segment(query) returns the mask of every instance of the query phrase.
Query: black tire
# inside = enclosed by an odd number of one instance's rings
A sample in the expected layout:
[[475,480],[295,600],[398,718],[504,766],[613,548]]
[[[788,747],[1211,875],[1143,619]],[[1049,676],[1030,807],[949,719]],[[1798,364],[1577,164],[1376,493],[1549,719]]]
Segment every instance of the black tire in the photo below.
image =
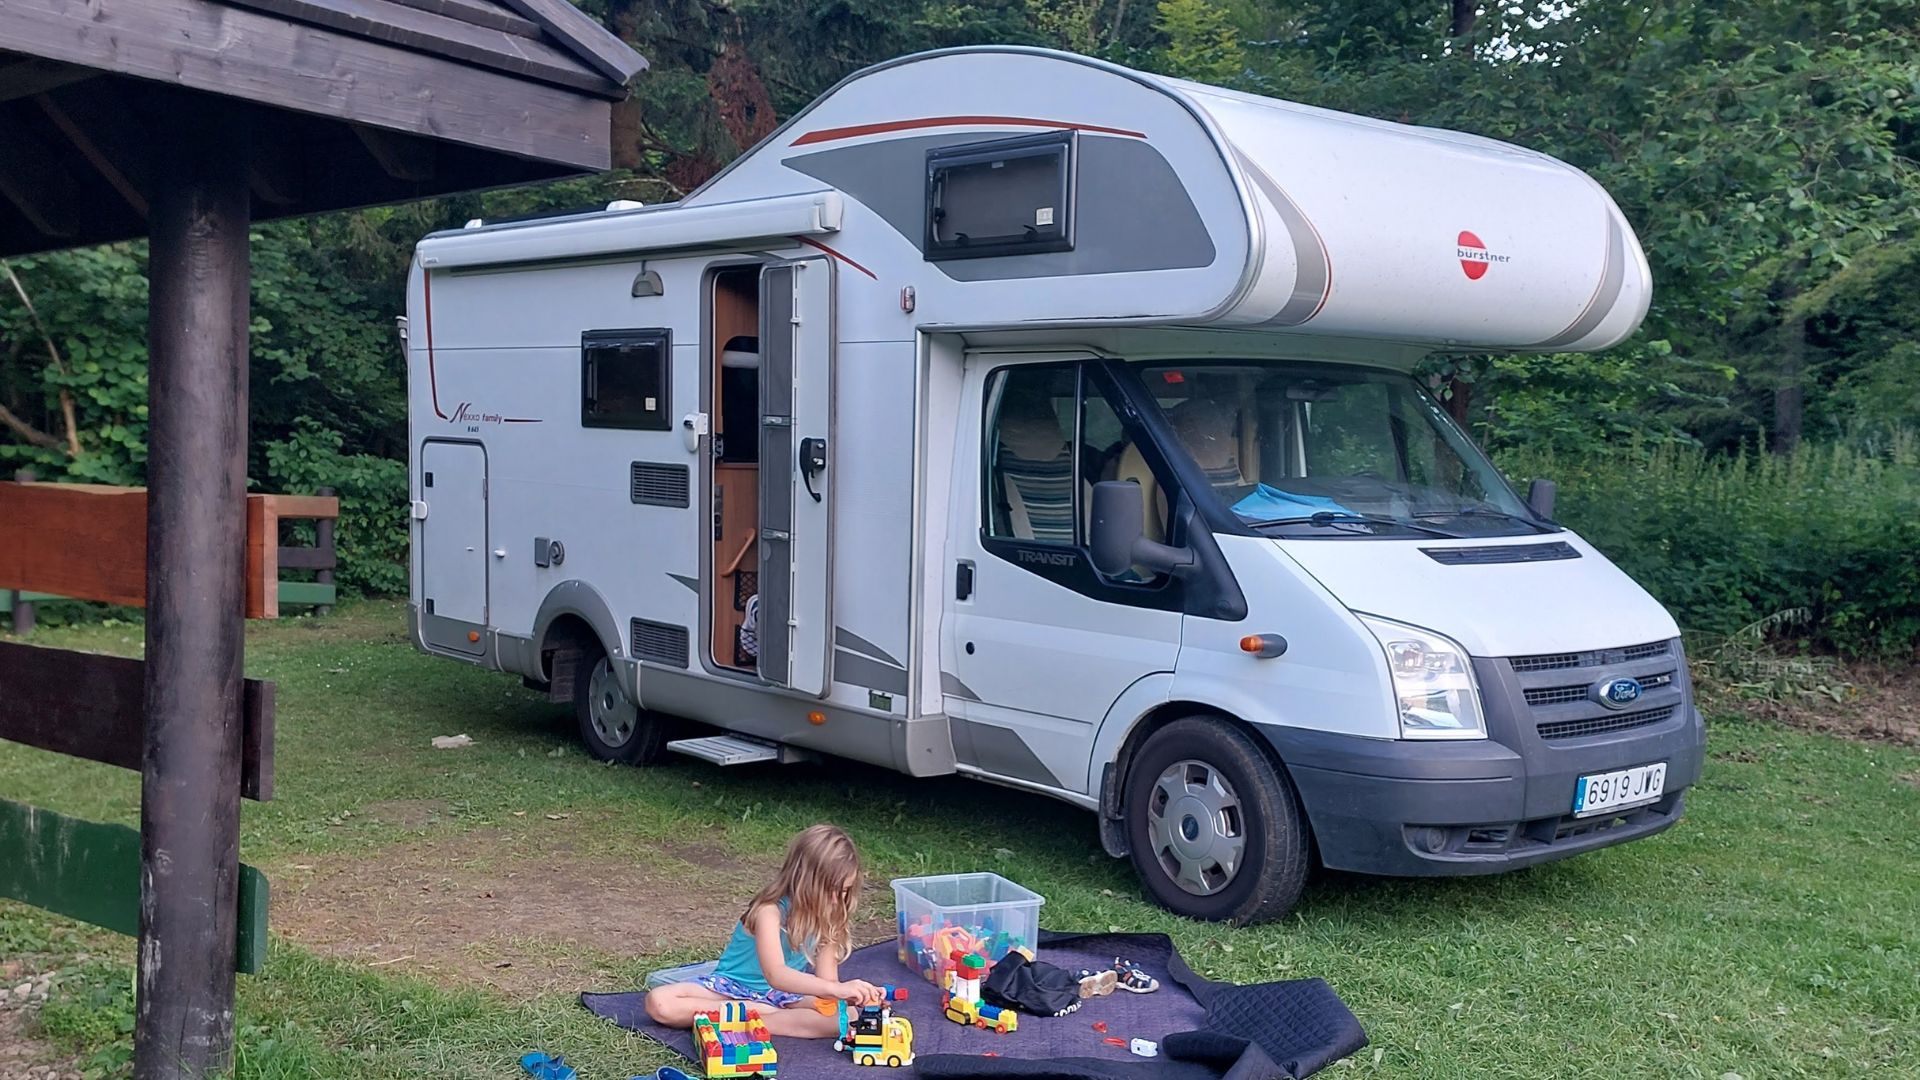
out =
[[585,651],[580,658],[574,681],[574,711],[580,739],[590,756],[598,760],[640,765],[657,763],[664,755],[670,727],[666,718],[633,705],[620,687],[609,660],[603,650],[596,646]]
[[[1311,864],[1308,827],[1290,781],[1247,734],[1217,717],[1194,716],[1177,719],[1151,734],[1131,762],[1126,780],[1124,813],[1132,861],[1147,890],[1158,903],[1179,915],[1243,926],[1282,917],[1295,906],[1305,886]],[[1162,776],[1176,777],[1180,801],[1170,802],[1161,787]],[[1221,856],[1235,851],[1230,839],[1237,834],[1240,842],[1229,873]]]

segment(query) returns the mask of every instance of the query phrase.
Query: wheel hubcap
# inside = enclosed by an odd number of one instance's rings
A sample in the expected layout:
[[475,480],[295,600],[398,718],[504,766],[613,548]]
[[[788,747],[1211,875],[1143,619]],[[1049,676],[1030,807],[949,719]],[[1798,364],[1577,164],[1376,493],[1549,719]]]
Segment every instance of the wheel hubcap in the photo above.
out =
[[1190,759],[1173,763],[1158,777],[1147,801],[1147,830],[1153,855],[1176,885],[1188,894],[1204,896],[1219,892],[1235,879],[1245,853],[1246,831],[1242,804],[1235,790],[1219,770],[1204,762]]
[[637,721],[637,709],[626,697],[619,684],[610,660],[602,656],[592,671],[588,689],[590,721],[598,738],[608,747],[615,748],[622,746],[633,737]]

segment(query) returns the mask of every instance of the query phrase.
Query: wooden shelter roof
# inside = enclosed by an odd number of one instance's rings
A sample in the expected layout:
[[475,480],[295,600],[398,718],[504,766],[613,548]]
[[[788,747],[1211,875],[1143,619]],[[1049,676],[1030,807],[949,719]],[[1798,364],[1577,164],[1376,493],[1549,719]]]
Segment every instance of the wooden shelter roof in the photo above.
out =
[[[153,141],[211,114],[234,129],[233,149],[245,155],[255,221],[556,177],[609,165],[610,110],[646,61],[566,0],[5,0],[0,13],[0,256],[146,235]],[[192,106],[195,99],[225,99],[213,113]]]

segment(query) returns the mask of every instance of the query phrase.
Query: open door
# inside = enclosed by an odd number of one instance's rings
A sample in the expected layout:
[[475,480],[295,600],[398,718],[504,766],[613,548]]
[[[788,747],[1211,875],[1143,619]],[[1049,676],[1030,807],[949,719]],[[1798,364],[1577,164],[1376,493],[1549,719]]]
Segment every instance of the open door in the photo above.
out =
[[812,695],[824,697],[830,684],[832,641],[830,560],[833,480],[834,265],[824,257],[772,264],[761,275],[761,377],[759,595],[757,616],[758,670],[763,679]]

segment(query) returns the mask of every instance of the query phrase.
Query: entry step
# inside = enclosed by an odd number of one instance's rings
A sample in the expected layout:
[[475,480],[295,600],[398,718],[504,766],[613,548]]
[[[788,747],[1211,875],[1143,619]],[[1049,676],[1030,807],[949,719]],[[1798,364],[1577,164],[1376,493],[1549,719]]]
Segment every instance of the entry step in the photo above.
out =
[[810,759],[815,756],[806,751],[772,742],[734,734],[723,734],[704,737],[671,741],[666,744],[666,749],[722,766],[730,766],[769,762],[790,763]]

